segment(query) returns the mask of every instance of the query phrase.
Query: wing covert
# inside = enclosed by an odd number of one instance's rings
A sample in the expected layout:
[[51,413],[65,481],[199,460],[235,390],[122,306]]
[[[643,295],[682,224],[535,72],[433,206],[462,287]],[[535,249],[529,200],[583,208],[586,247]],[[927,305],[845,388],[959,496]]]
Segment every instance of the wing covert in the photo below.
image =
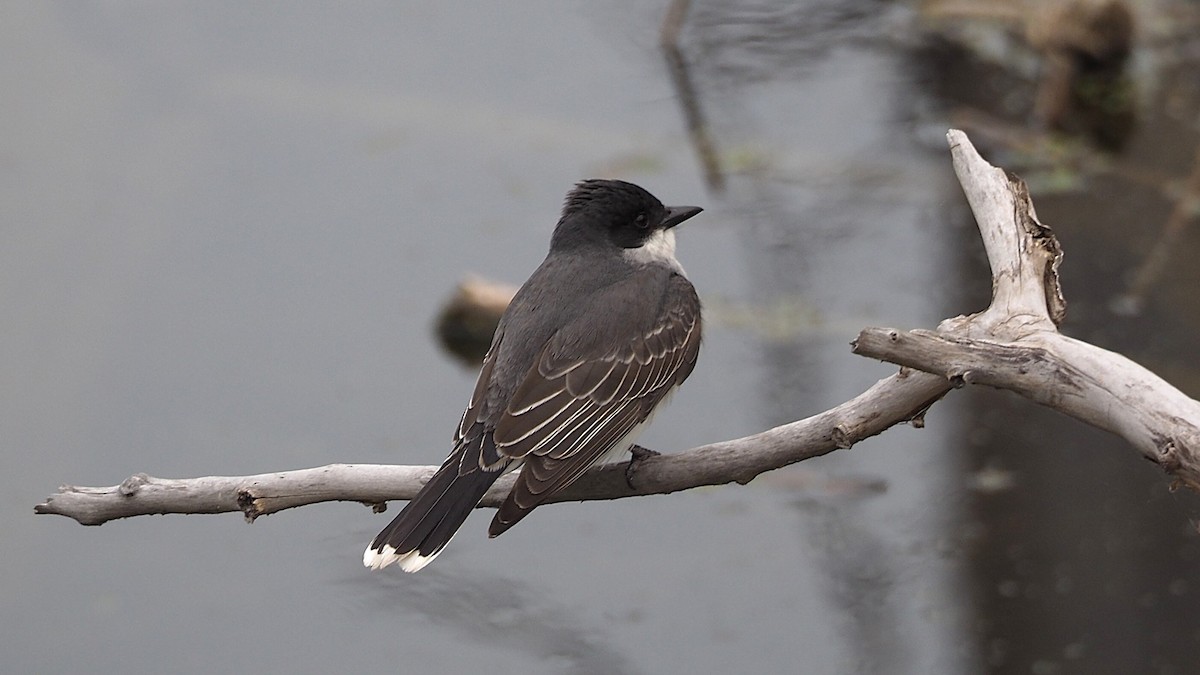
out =
[[524,460],[524,467],[506,506],[511,513],[496,515],[510,525],[543,500],[545,495],[565,488],[644,421],[663,398],[690,375],[697,358],[701,339],[700,302],[688,280],[673,273],[659,293],[660,303],[649,303],[649,321],[636,321],[623,314],[621,323],[629,327],[622,334],[619,328],[609,327],[607,333],[588,335],[569,325],[550,339],[511,398],[492,435],[501,456]]

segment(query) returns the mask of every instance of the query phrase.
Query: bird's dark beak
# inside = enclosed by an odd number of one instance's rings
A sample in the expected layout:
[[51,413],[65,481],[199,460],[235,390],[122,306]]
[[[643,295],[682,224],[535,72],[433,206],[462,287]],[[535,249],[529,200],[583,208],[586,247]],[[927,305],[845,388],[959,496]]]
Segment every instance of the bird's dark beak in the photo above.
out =
[[698,214],[704,210],[702,208],[693,206],[679,206],[675,207],[667,207],[665,216],[662,222],[663,229],[669,229]]

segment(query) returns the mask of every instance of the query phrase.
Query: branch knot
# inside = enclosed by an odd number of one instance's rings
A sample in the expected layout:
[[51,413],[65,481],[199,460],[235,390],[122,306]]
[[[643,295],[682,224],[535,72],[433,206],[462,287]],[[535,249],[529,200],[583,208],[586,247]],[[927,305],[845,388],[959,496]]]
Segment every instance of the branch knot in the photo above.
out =
[[118,488],[119,493],[123,496],[128,497],[132,497],[146,484],[153,480],[147,473],[137,473],[132,475],[123,481]]

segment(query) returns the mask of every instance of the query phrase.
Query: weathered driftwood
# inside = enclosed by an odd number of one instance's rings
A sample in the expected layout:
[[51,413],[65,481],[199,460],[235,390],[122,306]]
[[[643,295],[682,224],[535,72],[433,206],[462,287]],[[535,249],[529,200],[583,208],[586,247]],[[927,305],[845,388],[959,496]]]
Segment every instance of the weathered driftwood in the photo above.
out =
[[[850,401],[817,415],[746,437],[640,460],[627,480],[626,464],[595,468],[551,501],[583,501],[668,493],[700,486],[750,481],[759,474],[843,448],[904,421],[920,425],[925,410],[954,387],[978,383],[1009,390],[1121,436],[1184,484],[1200,490],[1200,404],[1125,357],[1058,334],[1057,326],[1066,311],[1056,272],[1062,253],[1051,231],[1038,222],[1023,182],[984,162],[961,131],[948,133],[954,167],[978,223],[993,272],[993,300],[987,311],[946,320],[934,332],[868,328],[854,341],[854,352],[906,366]],[[381,510],[386,501],[411,499],[437,467],[335,464],[315,468],[250,476],[161,479],[138,473],[117,486],[99,488],[63,486],[34,511],[68,516],[83,524],[96,525],[118,518],[149,514],[242,512],[248,520],[288,508],[327,501],[357,501]],[[500,479],[480,505],[495,508],[513,484],[510,476]]]
[[855,352],[946,377],[957,386],[976,383],[1013,391],[1034,401],[1122,437],[1184,485],[1200,490],[1200,404],[1146,369],[1123,356],[1060,334],[1057,327],[1066,312],[1057,274],[1062,252],[1050,229],[1039,222],[1023,181],[985,163],[961,131],[948,133],[955,169],[982,233],[993,277],[993,302],[984,313],[944,320],[936,332],[868,328],[855,340]]

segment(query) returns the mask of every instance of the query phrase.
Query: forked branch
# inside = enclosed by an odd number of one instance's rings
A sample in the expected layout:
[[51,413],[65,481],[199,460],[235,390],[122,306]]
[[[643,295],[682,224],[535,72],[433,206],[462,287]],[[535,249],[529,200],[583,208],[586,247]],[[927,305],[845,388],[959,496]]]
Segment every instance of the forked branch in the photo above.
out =
[[[701,486],[748,482],[764,472],[845,448],[903,422],[919,426],[927,409],[953,388],[976,383],[1010,390],[1122,437],[1186,485],[1200,490],[1200,404],[1125,357],[1059,334],[1057,327],[1066,311],[1057,276],[1062,252],[1051,230],[1038,221],[1024,183],[983,161],[962,131],[948,133],[954,167],[979,226],[992,270],[994,299],[985,312],[944,320],[935,332],[868,328],[854,341],[854,353],[906,366],[850,401],[817,415],[749,436],[640,460],[628,480],[625,464],[594,468],[550,501],[585,501],[669,493]],[[322,467],[249,476],[161,479],[137,473],[119,485],[101,488],[65,486],[34,509],[38,513],[65,515],[87,526],[115,519],[148,514],[242,512],[248,520],[289,508],[328,501],[355,501],[383,510],[386,501],[411,499],[437,467],[333,464]],[[480,506],[497,507],[512,485],[512,475],[498,480]]]

